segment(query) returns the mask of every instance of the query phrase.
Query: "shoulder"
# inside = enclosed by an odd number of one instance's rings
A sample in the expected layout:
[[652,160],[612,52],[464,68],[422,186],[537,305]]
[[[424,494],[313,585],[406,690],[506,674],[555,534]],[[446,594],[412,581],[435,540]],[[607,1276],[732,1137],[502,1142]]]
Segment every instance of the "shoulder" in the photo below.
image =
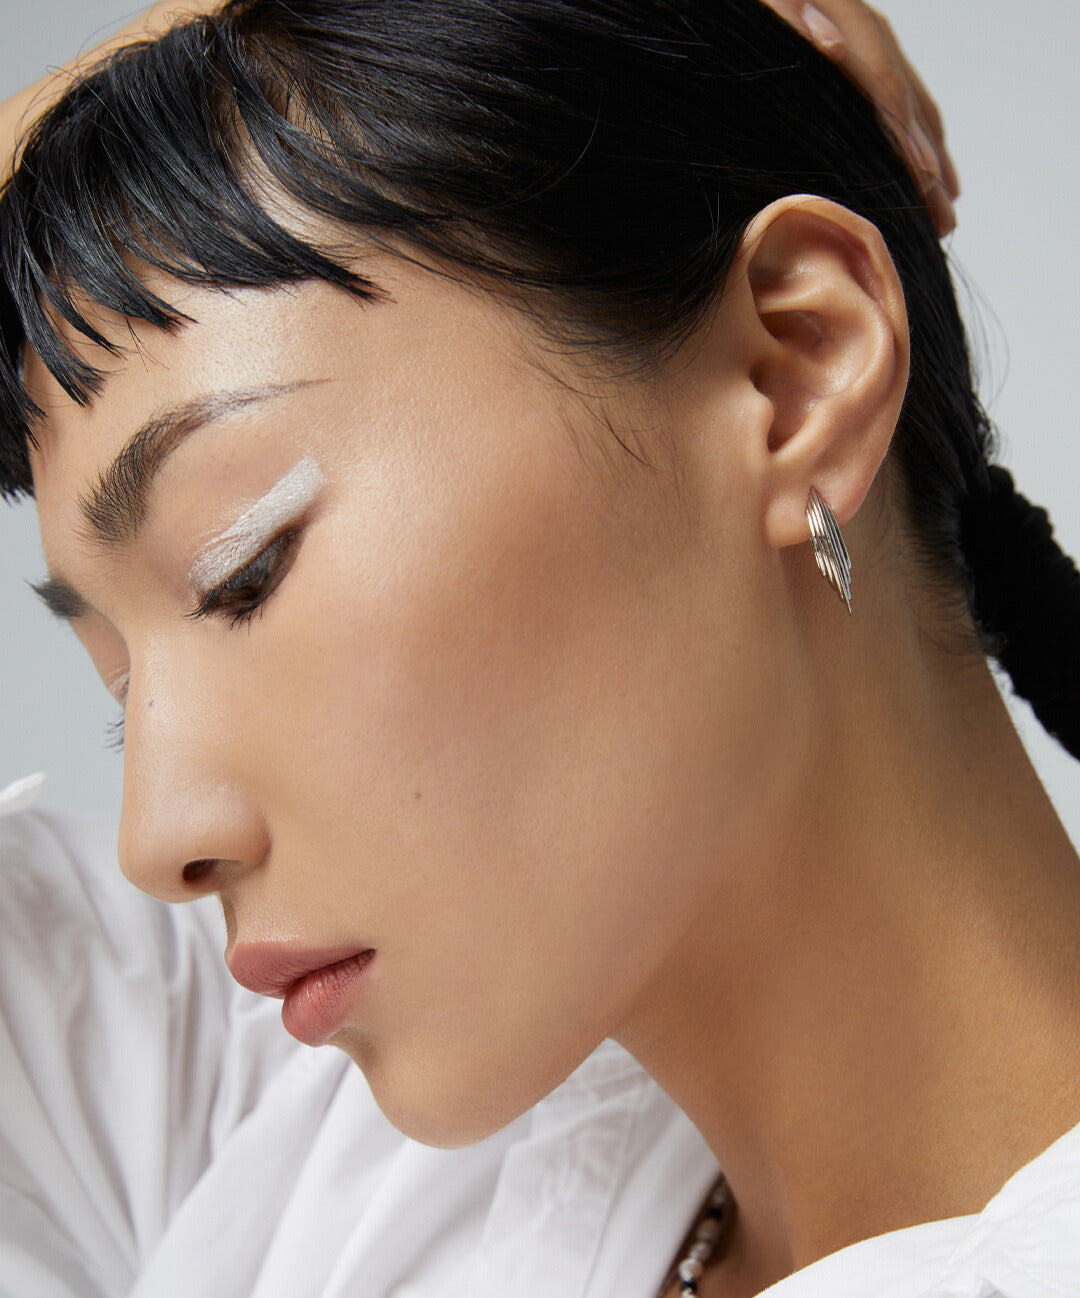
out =
[[949,1259],[942,1276],[927,1298],[981,1298],[985,1295],[999,1295],[1003,1298],[1058,1298],[1080,1294],[1080,1125],[1065,1133],[1041,1155],[1015,1174],[971,1225]]

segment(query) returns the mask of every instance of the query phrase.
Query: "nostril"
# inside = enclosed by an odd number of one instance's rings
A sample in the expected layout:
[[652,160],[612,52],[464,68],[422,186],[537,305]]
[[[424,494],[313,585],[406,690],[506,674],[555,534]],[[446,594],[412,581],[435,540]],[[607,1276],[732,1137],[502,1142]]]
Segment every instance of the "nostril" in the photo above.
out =
[[211,858],[192,860],[183,867],[182,876],[185,883],[194,883],[199,881],[212,870],[215,864],[215,860]]

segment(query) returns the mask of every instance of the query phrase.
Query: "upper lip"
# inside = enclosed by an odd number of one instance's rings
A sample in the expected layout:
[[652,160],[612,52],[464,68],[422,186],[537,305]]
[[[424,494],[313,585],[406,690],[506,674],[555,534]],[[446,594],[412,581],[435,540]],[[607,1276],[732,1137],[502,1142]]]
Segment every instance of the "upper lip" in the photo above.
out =
[[267,942],[237,945],[225,959],[231,974],[240,985],[254,992],[271,997],[283,997],[295,983],[307,974],[372,949],[357,945],[317,949],[303,949],[278,943]]

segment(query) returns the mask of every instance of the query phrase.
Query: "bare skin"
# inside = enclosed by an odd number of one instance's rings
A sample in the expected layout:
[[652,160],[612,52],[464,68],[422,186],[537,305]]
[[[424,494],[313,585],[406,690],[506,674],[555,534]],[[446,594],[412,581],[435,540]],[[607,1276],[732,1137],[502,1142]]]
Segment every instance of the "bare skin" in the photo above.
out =
[[[834,203],[791,197],[765,208],[748,229],[715,316],[659,379],[621,384],[537,367],[528,330],[493,298],[385,257],[361,262],[392,298],[365,309],[320,284],[271,293],[161,288],[198,321],[169,338],[136,328],[143,349],[119,363],[93,406],[75,408],[31,354],[26,381],[47,414],[33,468],[48,565],[87,601],[75,627],[106,682],[129,677],[121,866],[142,889],[168,900],[218,892],[234,944],[285,936],[312,946],[354,942],[377,950],[365,996],[334,1040],[363,1070],[384,1113],[408,1135],[444,1147],[477,1140],[528,1109],[610,1035],[626,1046],[696,1123],[727,1173],[740,1209],[729,1251],[702,1288],[712,1298],[743,1298],[848,1243],[906,1225],[979,1210],[1009,1176],[1080,1119],[1080,864],[1032,769],[964,620],[931,601],[913,559],[886,458],[908,378],[904,297],[878,231]],[[305,454],[319,461],[327,486],[302,521],[299,549],[253,622],[232,627],[230,610],[193,620],[189,569],[205,540]],[[109,546],[89,541],[78,502],[148,413],[209,391],[274,381],[309,385],[188,439],[162,471],[139,539]],[[813,566],[804,507],[811,484],[832,504],[854,557],[853,617]],[[604,419],[639,442],[655,469],[644,470],[605,438]]]

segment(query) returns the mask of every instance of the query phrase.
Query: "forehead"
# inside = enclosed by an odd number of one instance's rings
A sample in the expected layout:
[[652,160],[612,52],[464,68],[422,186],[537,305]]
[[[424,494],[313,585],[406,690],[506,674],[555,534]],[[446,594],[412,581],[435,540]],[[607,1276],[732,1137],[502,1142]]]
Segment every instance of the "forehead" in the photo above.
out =
[[[221,402],[218,394],[251,394],[324,380],[344,366],[348,339],[359,332],[360,304],[351,296],[319,281],[281,288],[229,291],[172,284],[152,287],[189,320],[172,331],[125,321],[88,306],[84,308],[90,323],[123,349],[115,356],[63,325],[62,335],[79,357],[105,375],[100,390],[85,407],[70,398],[33,350],[27,353],[25,371],[26,390],[45,415],[34,428],[38,448],[31,448],[30,460],[46,565],[54,577],[80,586],[84,562],[100,551],[88,522],[88,501],[102,498],[103,477],[137,433],[174,412],[206,404],[227,410],[229,419],[252,427],[243,402]],[[189,447],[181,444],[162,472],[184,485],[169,491],[170,508],[183,509],[205,493],[208,472],[215,477],[228,462],[228,448],[238,446],[237,437],[196,437]],[[285,424],[267,418],[256,425],[263,443],[281,431],[296,433]],[[299,411],[300,396],[280,402],[283,416]],[[270,450],[286,454],[285,445]]]
[[[57,331],[76,355],[104,376],[99,390],[85,406],[70,398],[34,350],[27,349],[24,377],[28,394],[44,413],[33,429],[38,446],[30,448],[31,469],[47,558],[63,552],[80,532],[80,504],[136,432],[164,412],[182,409],[219,393],[247,393],[332,377],[334,372],[356,367],[362,305],[352,296],[321,282],[240,290],[194,287],[147,275],[147,286],[187,319],[172,331],[120,318],[93,303],[77,302],[91,325],[121,350],[115,355],[84,337],[65,321],[56,321]],[[372,338],[365,336],[363,351],[371,353]]]
[[26,391],[44,413],[33,429],[38,446],[30,451],[38,506],[49,509],[57,492],[69,492],[78,483],[90,483],[140,426],[157,411],[189,402],[203,392],[264,386],[270,373],[287,382],[291,371],[310,366],[320,355],[320,333],[341,325],[342,304],[328,299],[344,295],[321,291],[322,285],[306,285],[283,289],[224,291],[173,285],[166,300],[191,319],[171,331],[121,319],[92,304],[80,304],[91,324],[121,349],[117,356],[79,334],[67,323],[59,321],[58,332],[75,354],[104,375],[100,389],[84,407],[70,398],[33,349],[27,349],[24,373]]
[[154,416],[213,395],[320,382],[341,403],[343,421],[362,401],[367,417],[396,408],[412,387],[438,395],[466,383],[491,384],[496,369],[506,378],[509,366],[534,372],[533,353],[519,319],[495,297],[388,254],[366,256],[360,271],[382,291],[381,301],[367,302],[320,280],[273,288],[227,290],[186,286],[164,278],[148,278],[149,288],[190,320],[171,332],[121,319],[90,304],[79,303],[91,323],[123,350],[116,357],[60,322],[61,336],[82,359],[105,374],[102,388],[85,407],[70,399],[33,350],[26,354],[26,389],[45,414],[35,430],[39,445],[30,457],[47,559],[62,558],[80,532],[79,503],[139,428]]

